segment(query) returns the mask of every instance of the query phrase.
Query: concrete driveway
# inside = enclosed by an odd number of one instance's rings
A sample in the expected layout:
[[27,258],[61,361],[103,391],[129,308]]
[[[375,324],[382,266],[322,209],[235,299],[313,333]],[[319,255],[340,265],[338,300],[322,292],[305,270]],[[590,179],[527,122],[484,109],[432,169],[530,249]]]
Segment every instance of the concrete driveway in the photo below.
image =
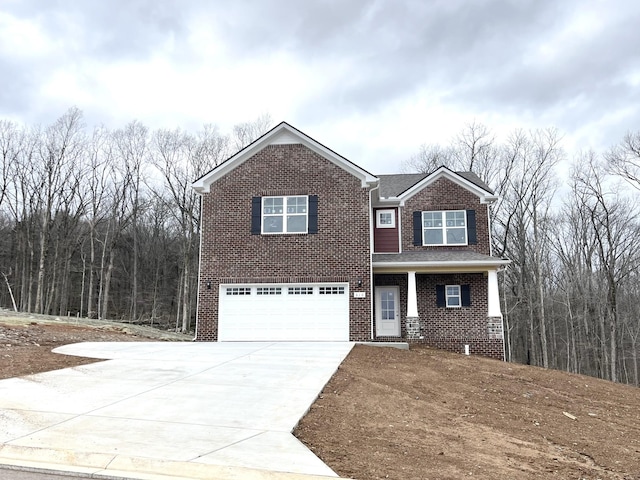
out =
[[299,478],[282,472],[335,477],[335,473],[290,433],[354,345],[349,343],[127,343],[82,343],[57,348],[55,352],[105,359],[109,361],[0,381],[0,464],[73,471],[85,474],[149,478],[160,475],[164,478]]

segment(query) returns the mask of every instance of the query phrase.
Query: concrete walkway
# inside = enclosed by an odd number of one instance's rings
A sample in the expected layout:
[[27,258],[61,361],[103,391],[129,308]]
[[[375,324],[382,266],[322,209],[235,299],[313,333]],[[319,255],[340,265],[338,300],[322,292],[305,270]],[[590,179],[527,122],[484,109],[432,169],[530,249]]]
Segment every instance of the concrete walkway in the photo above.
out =
[[297,474],[332,476],[337,475],[290,433],[351,349],[351,343],[124,343],[82,343],[57,348],[55,352],[111,360],[104,362],[0,381],[0,464],[27,467],[58,469],[99,476],[138,478],[276,479],[299,478]]

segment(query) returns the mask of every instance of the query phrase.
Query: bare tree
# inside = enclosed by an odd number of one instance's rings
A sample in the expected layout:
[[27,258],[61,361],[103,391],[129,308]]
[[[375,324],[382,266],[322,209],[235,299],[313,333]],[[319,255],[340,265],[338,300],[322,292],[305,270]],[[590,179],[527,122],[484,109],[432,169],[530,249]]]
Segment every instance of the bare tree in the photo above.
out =
[[49,237],[52,218],[68,194],[78,188],[77,164],[83,153],[84,145],[82,114],[78,108],[71,108],[45,131],[45,136],[39,150],[39,173],[37,193],[40,203],[41,214],[39,249],[39,262],[35,306],[38,313],[44,313],[45,274],[47,262]]
[[528,346],[526,346],[526,362],[549,367],[549,355],[547,325],[545,302],[546,295],[545,290],[548,276],[545,270],[549,246],[548,227],[550,223],[550,207],[557,185],[554,168],[563,157],[564,153],[560,146],[559,134],[553,128],[525,133],[519,132],[511,137],[510,152],[507,158],[511,159],[509,175],[502,193],[503,200],[495,222],[497,243],[501,245],[500,254],[505,254],[513,261],[509,280],[513,287],[513,296],[518,305],[525,309],[519,317],[527,317],[528,335]]
[[181,331],[186,333],[190,328],[192,303],[195,297],[192,293],[196,269],[196,250],[199,231],[199,200],[191,188],[191,183],[226,158],[228,141],[227,137],[220,135],[215,127],[208,125],[194,137],[180,130],[158,130],[153,135],[153,150],[154,164],[164,178],[163,186],[154,189],[157,199],[171,203],[172,207],[171,211],[181,235],[182,265],[181,286],[178,298],[181,309]]
[[611,184],[607,185],[607,179],[604,167],[595,160],[594,155],[582,160],[580,167],[574,171],[574,181],[584,193],[585,202],[583,207],[589,213],[597,248],[599,267],[603,274],[607,289],[606,303],[607,307],[607,315],[601,319],[601,336],[603,340],[608,337],[609,341],[609,380],[619,381],[618,364],[618,346],[620,342],[620,322],[619,307],[620,289],[627,277],[637,270],[640,245],[637,240],[640,229],[635,219],[640,213],[636,203],[622,196],[620,189]]
[[421,173],[429,173],[433,172],[443,165],[453,170],[457,170],[459,166],[456,154],[452,146],[442,146],[438,144],[423,144],[420,148],[419,152],[403,163],[402,170],[408,173],[416,172]]
[[138,121],[132,121],[123,130],[117,130],[114,134],[115,145],[126,179],[126,183],[132,191],[127,195],[130,212],[130,222],[132,241],[132,267],[129,318],[135,320],[138,315],[137,309],[139,280],[138,276],[139,256],[138,221],[141,209],[144,205],[144,200],[141,196],[141,189],[143,178],[143,163],[148,157],[148,129]]
[[605,157],[608,162],[609,171],[616,175],[618,175],[629,182],[635,189],[640,189],[640,131],[635,133],[627,133],[621,143],[611,148]]
[[273,125],[273,121],[269,113],[262,114],[252,121],[238,123],[233,128],[231,142],[232,153],[238,152],[268,131]]

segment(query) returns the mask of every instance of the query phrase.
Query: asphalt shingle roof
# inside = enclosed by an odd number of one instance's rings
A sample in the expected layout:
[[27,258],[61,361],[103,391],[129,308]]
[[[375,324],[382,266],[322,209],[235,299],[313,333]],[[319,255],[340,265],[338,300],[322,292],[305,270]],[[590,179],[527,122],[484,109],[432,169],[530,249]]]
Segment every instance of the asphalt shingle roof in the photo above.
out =
[[[376,176],[380,179],[380,191],[379,193],[381,198],[390,198],[397,197],[429,175],[428,173],[416,173],[412,174],[402,174],[380,175]],[[493,193],[490,187],[485,183],[473,172],[455,172],[463,178],[490,193]]]

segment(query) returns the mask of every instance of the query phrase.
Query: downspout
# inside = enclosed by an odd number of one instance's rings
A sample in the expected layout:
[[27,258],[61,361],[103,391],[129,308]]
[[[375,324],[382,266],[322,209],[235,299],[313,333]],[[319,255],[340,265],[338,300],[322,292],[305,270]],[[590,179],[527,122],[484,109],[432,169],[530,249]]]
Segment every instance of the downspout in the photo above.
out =
[[493,203],[487,203],[487,223],[489,239],[489,256],[493,256],[493,244],[492,233],[491,216],[491,212],[493,205]]
[[379,179],[376,186],[369,190],[369,207],[370,213],[369,217],[370,229],[370,256],[369,260],[370,264],[370,314],[370,339],[374,341],[374,336],[373,334],[375,326],[374,311],[374,284],[373,263],[374,241],[374,224],[375,218],[373,211],[372,195],[373,191],[379,189]]

